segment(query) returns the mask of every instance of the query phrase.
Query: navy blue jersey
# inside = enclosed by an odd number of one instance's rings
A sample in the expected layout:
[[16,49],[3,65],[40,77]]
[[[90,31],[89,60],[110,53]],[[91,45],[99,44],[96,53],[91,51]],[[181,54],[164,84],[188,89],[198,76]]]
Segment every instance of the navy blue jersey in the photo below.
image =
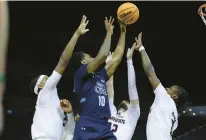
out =
[[89,117],[99,119],[109,119],[110,115],[111,117],[109,106],[109,104],[107,92],[106,83],[108,79],[108,76],[105,68],[103,68],[100,72],[89,74],[88,75],[87,68],[87,63],[86,65],[82,65],[75,73],[74,78],[74,90],[78,95],[80,99],[80,112],[79,112],[81,117]]

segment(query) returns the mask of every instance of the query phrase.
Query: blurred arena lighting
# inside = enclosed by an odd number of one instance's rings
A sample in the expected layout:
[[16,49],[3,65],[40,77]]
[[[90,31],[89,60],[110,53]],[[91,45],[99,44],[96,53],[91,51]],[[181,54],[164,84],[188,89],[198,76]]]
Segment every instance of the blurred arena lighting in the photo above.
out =
[[203,116],[201,117],[206,117],[206,106],[187,106],[182,108],[178,111],[180,111],[180,115],[183,116],[201,116],[199,117]]

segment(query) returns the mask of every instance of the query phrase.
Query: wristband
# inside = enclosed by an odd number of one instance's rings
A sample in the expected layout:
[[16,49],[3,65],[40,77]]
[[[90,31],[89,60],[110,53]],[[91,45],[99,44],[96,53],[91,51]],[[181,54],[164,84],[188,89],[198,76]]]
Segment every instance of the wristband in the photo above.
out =
[[4,73],[0,73],[0,83],[1,83],[5,82],[5,78],[6,80]]
[[145,50],[144,46],[142,46],[139,48],[139,52],[143,50]]

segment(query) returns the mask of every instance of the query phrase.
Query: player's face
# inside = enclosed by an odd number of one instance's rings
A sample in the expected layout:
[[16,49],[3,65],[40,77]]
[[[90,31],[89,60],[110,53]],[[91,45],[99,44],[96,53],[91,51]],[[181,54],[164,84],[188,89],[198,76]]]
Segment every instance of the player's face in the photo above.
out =
[[177,92],[178,92],[177,86],[172,86],[168,88],[166,88],[166,89],[168,93],[171,97],[171,98],[176,99],[178,98]]
[[89,54],[85,53],[83,54],[83,58],[81,62],[84,64],[88,64],[92,59],[93,61],[93,59]]
[[129,106],[129,102],[125,100],[121,102],[118,108],[118,112],[126,112],[128,110]]

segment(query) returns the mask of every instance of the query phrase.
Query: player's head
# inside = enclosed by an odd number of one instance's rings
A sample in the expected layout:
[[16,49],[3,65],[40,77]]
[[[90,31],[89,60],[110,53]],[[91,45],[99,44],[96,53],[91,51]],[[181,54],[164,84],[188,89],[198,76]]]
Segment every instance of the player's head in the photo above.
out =
[[35,92],[33,93],[38,94],[41,89],[43,88],[48,78],[46,75],[40,75],[38,76],[33,79],[32,80],[30,84],[30,88],[31,92]]
[[168,88],[166,88],[166,89],[168,93],[171,97],[172,98],[173,98],[177,105],[180,104],[184,104],[186,101],[188,94],[185,89],[180,86],[176,85],[175,85],[173,86],[172,86]]
[[126,100],[124,100],[119,104],[118,108],[118,112],[126,112],[128,110],[129,106],[130,103]]
[[70,61],[72,65],[73,70],[75,70],[75,71],[83,64],[88,64],[93,58],[88,54],[84,52],[78,52],[74,53]]

